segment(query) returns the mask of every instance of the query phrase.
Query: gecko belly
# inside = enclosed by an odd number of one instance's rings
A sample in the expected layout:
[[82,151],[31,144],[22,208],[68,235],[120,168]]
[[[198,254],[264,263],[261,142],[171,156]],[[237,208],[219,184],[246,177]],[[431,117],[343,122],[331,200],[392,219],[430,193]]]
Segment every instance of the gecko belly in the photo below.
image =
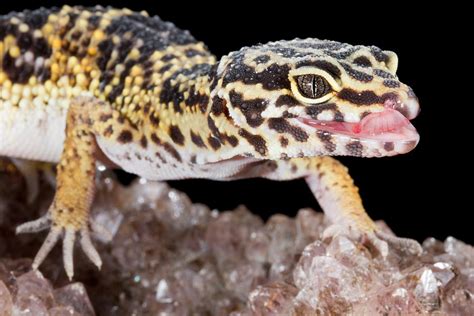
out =
[[65,128],[67,107],[55,106],[44,106],[40,108],[32,106],[30,107],[15,107],[0,99],[0,155],[10,157],[50,162],[58,162],[62,151],[65,137]]

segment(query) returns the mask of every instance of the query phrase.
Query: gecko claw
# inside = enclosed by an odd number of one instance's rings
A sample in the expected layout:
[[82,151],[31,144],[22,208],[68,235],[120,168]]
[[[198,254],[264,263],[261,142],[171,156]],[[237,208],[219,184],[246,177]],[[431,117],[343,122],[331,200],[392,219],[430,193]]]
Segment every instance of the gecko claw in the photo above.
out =
[[102,261],[99,254],[91,241],[88,225],[84,225],[79,231],[74,228],[70,227],[62,227],[52,224],[52,223],[49,213],[38,219],[22,224],[17,227],[16,232],[17,234],[26,233],[35,233],[50,228],[50,230],[46,238],[35,257],[32,264],[33,270],[37,270],[56,244],[63,234],[63,262],[65,270],[69,280],[72,280],[74,273],[74,262],[73,258],[74,246],[76,240],[76,236],[78,232],[80,233],[80,245],[86,255],[98,268],[100,270],[102,265]]

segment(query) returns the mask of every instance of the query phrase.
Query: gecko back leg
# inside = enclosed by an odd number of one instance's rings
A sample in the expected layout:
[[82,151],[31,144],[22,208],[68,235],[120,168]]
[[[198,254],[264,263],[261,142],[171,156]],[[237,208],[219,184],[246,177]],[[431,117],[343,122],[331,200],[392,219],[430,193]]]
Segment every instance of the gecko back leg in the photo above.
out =
[[[90,210],[94,195],[95,183],[96,162],[99,151],[95,135],[102,134],[105,128],[102,117],[113,118],[115,110],[108,104],[93,98],[79,97],[72,100],[68,112],[66,126],[66,138],[62,154],[57,169],[57,183],[56,194],[47,214],[37,220],[25,223],[17,227],[17,233],[25,233],[36,232],[50,228],[48,236],[34,259],[33,268],[36,270],[63,234],[63,259],[66,272],[70,279],[73,275],[73,251],[76,235],[80,233],[80,243],[84,252],[99,269],[102,263],[99,255],[92,243],[90,237],[90,228],[94,227],[89,218]],[[123,124],[129,124],[125,120]]]

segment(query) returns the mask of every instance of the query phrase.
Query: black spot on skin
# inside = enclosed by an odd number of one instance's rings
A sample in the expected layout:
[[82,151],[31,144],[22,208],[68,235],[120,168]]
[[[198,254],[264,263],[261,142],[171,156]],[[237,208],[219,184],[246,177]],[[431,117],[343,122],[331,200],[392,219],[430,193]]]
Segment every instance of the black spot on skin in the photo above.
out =
[[260,55],[256,57],[255,56],[254,61],[258,64],[262,64],[266,63],[270,60],[270,56],[266,55]]
[[282,117],[285,118],[294,118],[298,117],[298,115],[290,113],[291,112],[285,111],[282,113]]
[[122,130],[117,139],[119,143],[123,143],[122,144],[131,142],[133,139],[132,133],[131,132],[127,130]]
[[221,142],[221,134],[216,125],[214,121],[209,115],[207,120],[208,122],[208,126],[211,132],[211,134],[217,141]]
[[353,69],[351,66],[345,63],[341,63],[341,64],[348,75],[352,78],[358,81],[365,82],[369,82],[373,80],[373,76],[369,74]]
[[290,107],[300,105],[300,103],[293,97],[289,95],[282,95],[278,97],[275,103],[276,106],[278,107],[286,105],[288,107]]
[[167,64],[165,65],[158,70],[158,71],[160,74],[164,74],[164,73],[169,70],[174,66],[171,64]]
[[321,140],[324,145],[325,149],[329,152],[334,152],[336,148],[336,143],[335,145],[332,141],[332,135],[331,133],[326,131],[319,130],[316,132],[316,136]]
[[250,133],[246,130],[244,129],[240,129],[239,131],[239,135],[246,139],[254,148],[259,154],[263,156],[267,154],[267,152],[266,141],[259,135],[254,135]]
[[354,53],[357,49],[358,48],[352,47],[348,48],[345,48],[347,49],[340,51],[336,51],[329,49],[324,51],[326,55],[327,55],[340,60],[344,60],[346,59]]
[[33,47],[30,48],[33,53],[36,57],[48,57],[52,54],[52,49],[49,45],[47,41],[42,37],[38,37],[40,38],[36,38],[33,44]]
[[102,122],[104,122],[108,121],[108,120],[113,118],[114,117],[110,114],[102,114],[99,116],[99,120]]
[[216,116],[223,114],[227,117],[230,117],[230,115],[226,106],[226,100],[221,98],[217,96],[214,96],[212,99],[211,113],[212,113]]
[[150,120],[150,122],[153,127],[157,127],[160,122],[160,118],[156,114],[155,112],[151,112],[149,116],[148,117]]
[[8,35],[13,35],[15,38],[18,32],[18,26],[14,24],[10,23],[6,21],[5,22],[1,21],[4,23],[0,23],[0,40],[3,40]]
[[381,78],[386,79],[395,79],[395,76],[388,72],[381,69],[374,69],[373,72],[373,74]]
[[151,133],[151,139],[155,144],[160,145],[163,143],[161,141],[158,137],[154,132],[152,135]]
[[98,28],[101,20],[101,15],[92,14],[88,19],[88,24],[87,26],[90,31],[94,30]]
[[141,143],[142,148],[145,148],[143,149],[147,148],[148,143],[147,139],[145,135],[143,135],[140,140],[140,145]]
[[172,79],[170,78],[166,80],[165,80],[162,86],[162,89],[159,96],[160,102],[161,103],[167,104],[171,102],[174,106],[175,112],[180,113],[184,112],[183,111],[180,106],[180,104],[184,99],[184,93],[179,91],[179,84],[173,85],[171,83]]
[[268,168],[269,172],[273,172],[274,171],[278,168],[278,164],[277,162],[272,160],[268,160],[266,163],[266,167]]
[[23,64],[17,67],[15,64],[16,59],[10,56],[8,50],[4,55],[2,65],[2,69],[8,77],[13,83],[17,83],[24,84],[28,82],[28,80],[34,72],[34,66],[30,64],[23,63]]
[[315,67],[327,72],[336,78],[340,78],[341,74],[341,70],[335,65],[330,62],[323,60],[309,60],[305,61],[302,61],[297,64],[297,68],[308,66]]
[[29,11],[31,10],[25,10],[23,13],[23,22],[27,24],[30,28],[34,29],[38,29],[42,28],[47,21],[50,14],[56,13],[59,9],[59,8],[54,7],[52,8],[40,8],[35,10]]
[[163,145],[164,149],[174,157],[177,161],[182,162],[181,156],[180,155],[176,149],[170,144],[166,142]]
[[336,110],[334,114],[334,121],[339,122],[344,122],[344,115],[338,110]]
[[208,142],[211,147],[215,150],[219,149],[221,146],[221,142],[217,139],[214,137],[210,135],[208,138]]
[[202,94],[197,91],[196,91],[194,86],[192,86],[189,90],[189,94],[188,98],[186,98],[185,102],[186,106],[198,106],[201,112],[201,113],[205,113],[207,109],[209,102],[209,98],[206,94]]
[[281,146],[284,148],[286,148],[288,146],[289,140],[283,136],[282,136],[279,138]]
[[394,143],[392,142],[385,142],[384,147],[384,148],[387,152],[391,152],[390,151],[394,150]]
[[361,157],[363,152],[363,145],[357,140],[356,140],[346,144],[346,149],[351,156]]
[[104,40],[98,44],[98,48],[100,53],[99,57],[97,60],[97,64],[100,70],[104,73],[106,70],[108,61],[109,61],[114,48],[114,44],[110,38]]
[[321,112],[329,110],[335,112],[337,111],[337,105],[334,103],[325,103],[321,104],[313,105],[306,107],[306,113],[314,119],[317,119],[317,117]]
[[164,164],[168,163],[167,162],[166,159],[163,158],[160,152],[156,152],[155,154],[158,159]]
[[106,137],[110,137],[113,133],[113,127],[114,126],[110,125],[104,130],[103,135]]
[[197,159],[196,155],[192,155],[190,158],[190,162],[193,164],[196,164],[196,157]]
[[370,49],[371,52],[375,58],[378,62],[388,62],[389,57],[388,56],[388,55],[383,52],[380,48],[373,46]]
[[184,136],[181,131],[179,127],[175,125],[171,125],[169,128],[169,134],[174,143],[181,145],[185,144],[184,143]]
[[195,56],[202,56],[207,55],[204,52],[200,51],[197,50],[192,48],[188,48],[185,52],[186,57],[191,58]]
[[287,120],[283,118],[270,118],[268,121],[269,128],[275,130],[279,133],[286,133],[291,134],[296,141],[301,142],[305,142],[308,138],[309,137],[307,133],[302,129],[293,125],[289,124]]
[[296,164],[292,163],[291,166],[290,170],[291,170],[292,173],[296,173],[298,169]]
[[210,91],[213,91],[217,85],[218,81],[217,70],[219,63],[216,63],[216,64],[212,66],[208,74],[210,85],[209,84]]
[[383,85],[389,88],[398,88],[400,87],[400,83],[398,81],[394,80],[384,80],[383,83]]
[[200,135],[196,134],[192,131],[190,131],[190,134],[191,140],[197,147],[204,148],[206,147],[203,140]]
[[231,66],[227,68],[222,83],[223,87],[232,82],[242,81],[245,84],[253,85],[261,82],[263,88],[267,90],[290,89],[290,82],[288,78],[288,73],[291,68],[287,65],[270,64],[266,69],[261,72],[257,73],[254,68],[247,65],[244,61],[245,54],[242,51],[234,55],[234,59],[230,63]]
[[79,40],[81,37],[83,33],[81,31],[77,30],[75,31],[71,34],[71,39],[75,41],[79,41]]
[[353,60],[353,63],[361,67],[371,67],[372,65],[371,61],[365,56],[359,56]]
[[233,147],[235,147],[237,146],[239,142],[237,138],[233,135],[227,135],[225,134],[220,136]]
[[367,90],[360,92],[347,88],[341,90],[338,94],[338,96],[340,99],[348,101],[356,105],[370,105],[379,103],[383,103],[380,97],[376,95],[373,91]]
[[33,40],[31,33],[26,32],[24,33],[20,33],[17,40],[18,47],[19,47],[22,54],[29,50],[32,44]]
[[229,92],[230,101],[233,107],[239,108],[246,118],[247,123],[252,127],[257,127],[263,123],[263,119],[260,114],[266,109],[268,103],[266,100],[258,98],[256,99],[244,100],[242,94],[235,92],[235,89]]
[[171,61],[171,60],[176,58],[176,56],[172,54],[168,54],[164,55],[161,59],[161,61],[166,62]]

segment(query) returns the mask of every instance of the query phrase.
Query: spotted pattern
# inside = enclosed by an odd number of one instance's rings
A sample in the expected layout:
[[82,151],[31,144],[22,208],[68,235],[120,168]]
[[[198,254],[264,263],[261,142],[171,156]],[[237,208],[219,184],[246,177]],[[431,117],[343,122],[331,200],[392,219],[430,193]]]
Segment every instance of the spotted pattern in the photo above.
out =
[[[86,92],[110,104],[117,114],[108,114],[98,118],[103,124],[100,135],[123,145],[135,143],[144,151],[121,155],[124,159],[159,160],[159,167],[192,160],[189,148],[193,148],[192,163],[230,159],[237,155],[274,159],[320,155],[359,155],[368,153],[363,142],[356,143],[339,139],[338,135],[312,129],[301,124],[300,118],[340,122],[361,118],[381,106],[389,98],[396,102],[397,91],[405,89],[394,73],[395,55],[375,47],[357,46],[327,40],[305,39],[272,42],[244,48],[216,60],[203,43],[197,41],[190,33],[158,18],[124,9],[76,7],[65,7],[11,13],[0,18],[0,106],[46,106],[53,95],[61,106],[68,106],[67,100]],[[331,81],[331,97],[322,102],[308,103],[295,93],[293,72],[311,70]],[[380,145],[379,152],[395,152],[394,145]]]

